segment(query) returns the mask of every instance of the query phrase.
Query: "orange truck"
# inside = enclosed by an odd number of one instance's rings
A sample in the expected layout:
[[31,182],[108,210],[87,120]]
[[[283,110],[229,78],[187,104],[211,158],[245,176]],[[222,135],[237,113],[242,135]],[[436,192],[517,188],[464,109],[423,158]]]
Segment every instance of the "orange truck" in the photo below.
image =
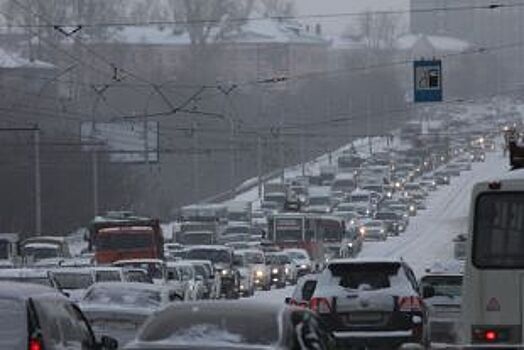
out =
[[110,264],[118,260],[141,259],[164,259],[163,247],[164,241],[162,231],[159,221],[160,220],[135,216],[128,212],[111,212],[105,216],[97,217],[91,222],[87,239],[89,244],[89,249],[94,252],[96,263],[101,265]]

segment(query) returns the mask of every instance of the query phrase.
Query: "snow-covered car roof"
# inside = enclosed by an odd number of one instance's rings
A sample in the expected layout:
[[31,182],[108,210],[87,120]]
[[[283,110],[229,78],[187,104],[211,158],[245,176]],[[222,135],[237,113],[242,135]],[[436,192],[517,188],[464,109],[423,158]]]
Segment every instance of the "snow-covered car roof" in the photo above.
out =
[[118,266],[116,265],[125,264],[134,264],[139,263],[158,264],[164,264],[164,261],[159,259],[127,259],[125,260],[120,260],[113,262],[113,265]]
[[148,291],[161,291],[175,289],[168,284],[153,284],[149,283],[127,282],[98,282],[93,284],[89,288],[89,290],[96,288],[103,288],[119,290],[125,291],[127,289],[139,290]]
[[34,277],[47,277],[47,270],[43,269],[18,268],[13,268],[15,269],[8,268],[10,269],[0,269],[0,277],[29,277],[27,278]]
[[385,258],[366,258],[356,257],[358,258],[344,259],[336,259],[332,260],[328,263],[328,267],[329,265],[338,264],[354,264],[375,263],[396,263],[401,264],[404,262],[400,259],[392,258],[383,257]]
[[187,247],[188,252],[189,251],[202,249],[211,250],[226,250],[230,251],[232,250],[231,248],[224,245],[194,245],[196,246]]
[[24,248],[28,248],[28,247],[32,248],[47,249],[55,249],[59,250],[60,248],[60,246],[56,244],[50,243],[41,243],[35,242],[33,243],[29,242],[25,244],[24,243]]
[[62,299],[67,301],[66,297],[53,288],[36,284],[23,283],[6,281],[7,282],[0,282],[0,298],[7,298],[12,299],[25,300],[29,298],[33,298],[37,296],[50,296]]
[[236,252],[234,253],[240,254],[251,253],[264,254],[264,252],[260,249],[239,249],[234,251]]

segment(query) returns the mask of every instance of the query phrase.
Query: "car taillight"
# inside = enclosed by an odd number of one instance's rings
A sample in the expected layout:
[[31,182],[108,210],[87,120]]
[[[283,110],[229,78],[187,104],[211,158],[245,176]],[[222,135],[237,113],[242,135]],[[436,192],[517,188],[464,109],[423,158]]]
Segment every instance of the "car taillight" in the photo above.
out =
[[421,312],[423,307],[422,301],[420,297],[416,296],[409,296],[407,297],[400,297],[398,300],[398,307],[399,311],[404,312]]
[[330,313],[334,310],[332,310],[332,306],[330,302],[327,298],[312,298],[310,301],[309,306],[311,310],[320,314],[323,314]]
[[33,339],[35,338],[31,339],[30,339],[29,343],[28,350],[43,350],[42,342],[38,339]]

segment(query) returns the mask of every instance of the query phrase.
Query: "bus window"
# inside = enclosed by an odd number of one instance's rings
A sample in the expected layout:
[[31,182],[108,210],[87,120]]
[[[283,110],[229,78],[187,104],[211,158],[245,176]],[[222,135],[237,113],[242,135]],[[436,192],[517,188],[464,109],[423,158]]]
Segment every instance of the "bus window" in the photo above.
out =
[[307,219],[306,217],[305,222],[305,235],[304,240],[307,242],[315,241],[315,221],[311,219]]
[[477,268],[524,268],[524,236],[522,233],[524,230],[524,193],[492,193],[479,196],[476,204],[473,245],[473,262]]

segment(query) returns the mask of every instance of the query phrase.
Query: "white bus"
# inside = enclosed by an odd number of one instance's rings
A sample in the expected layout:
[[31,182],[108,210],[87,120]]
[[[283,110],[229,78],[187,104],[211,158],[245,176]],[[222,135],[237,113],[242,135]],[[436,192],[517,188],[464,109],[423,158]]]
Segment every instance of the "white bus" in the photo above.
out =
[[513,171],[493,182],[481,182],[476,184],[473,189],[468,227],[467,260],[466,259],[460,335],[464,344],[469,344],[473,347],[508,348],[524,348],[524,169]]

